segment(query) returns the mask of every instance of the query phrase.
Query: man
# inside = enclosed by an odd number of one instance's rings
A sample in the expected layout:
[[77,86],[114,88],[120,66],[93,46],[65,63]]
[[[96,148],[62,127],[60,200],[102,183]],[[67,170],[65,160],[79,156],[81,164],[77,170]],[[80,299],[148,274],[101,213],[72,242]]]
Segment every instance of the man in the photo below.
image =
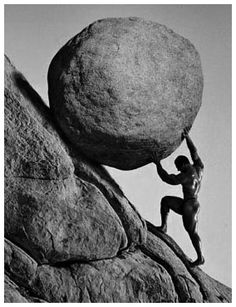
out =
[[188,134],[186,128],[183,133],[183,138],[185,138],[194,164],[191,164],[186,156],[178,156],[175,161],[176,167],[180,173],[176,175],[167,173],[162,167],[156,155],[154,154],[154,162],[156,165],[158,174],[163,181],[169,184],[174,185],[182,184],[183,198],[171,196],[165,196],[161,201],[161,226],[156,229],[165,233],[167,230],[167,219],[170,208],[171,209],[182,216],[184,226],[189,235],[197,254],[197,260],[191,263],[193,266],[202,265],[204,262],[204,258],[201,251],[200,240],[196,227],[197,225],[197,218],[200,205],[197,198],[200,187],[204,166],[197,152],[197,150]]

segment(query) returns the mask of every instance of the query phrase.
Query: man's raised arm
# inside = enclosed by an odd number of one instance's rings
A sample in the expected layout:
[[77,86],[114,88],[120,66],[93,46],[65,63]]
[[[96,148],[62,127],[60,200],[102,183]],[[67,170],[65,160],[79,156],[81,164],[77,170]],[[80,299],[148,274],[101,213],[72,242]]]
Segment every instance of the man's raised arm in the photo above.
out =
[[198,154],[197,149],[194,144],[189,135],[186,129],[184,129],[183,136],[186,140],[187,145],[189,149],[191,157],[195,165],[198,166],[203,169],[204,167],[204,165],[200,158]]
[[179,175],[169,174],[164,170],[159,161],[158,162],[155,156],[154,157],[154,161],[153,161],[156,165],[157,170],[158,174],[163,181],[167,183],[172,185],[176,185],[181,184],[180,180],[178,176]]

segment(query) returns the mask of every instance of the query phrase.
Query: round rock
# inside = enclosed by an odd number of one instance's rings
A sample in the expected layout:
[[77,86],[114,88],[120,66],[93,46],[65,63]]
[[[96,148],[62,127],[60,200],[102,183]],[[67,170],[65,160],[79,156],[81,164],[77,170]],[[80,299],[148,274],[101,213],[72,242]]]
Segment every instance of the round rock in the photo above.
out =
[[171,154],[181,144],[181,136],[183,129],[191,127],[201,105],[203,85],[203,78],[199,54],[190,41],[175,33],[162,24],[137,18],[109,18],[96,21],[74,37],[62,47],[52,60],[49,68],[48,79],[50,107],[60,127],[69,140],[84,154],[99,163],[127,170],[136,168],[151,162],[151,153],[156,150],[160,160]]

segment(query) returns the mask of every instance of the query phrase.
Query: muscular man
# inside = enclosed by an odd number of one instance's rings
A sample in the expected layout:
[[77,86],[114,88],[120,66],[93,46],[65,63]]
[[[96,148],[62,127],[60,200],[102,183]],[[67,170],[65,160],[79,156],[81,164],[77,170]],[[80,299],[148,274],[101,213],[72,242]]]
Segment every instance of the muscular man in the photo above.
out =
[[204,259],[201,251],[200,240],[196,227],[197,225],[197,218],[200,205],[197,198],[200,187],[204,166],[197,152],[197,150],[188,134],[186,128],[183,133],[183,134],[190,152],[193,163],[192,165],[186,156],[178,156],[175,161],[176,167],[180,173],[176,175],[167,173],[162,167],[155,154],[154,157],[154,162],[157,167],[157,171],[161,179],[168,184],[175,185],[181,184],[183,192],[183,199],[178,197],[166,196],[161,200],[161,226],[156,228],[163,232],[167,232],[167,219],[170,208],[171,209],[182,216],[184,226],[189,235],[197,254],[197,259],[191,264],[194,266],[204,264]]

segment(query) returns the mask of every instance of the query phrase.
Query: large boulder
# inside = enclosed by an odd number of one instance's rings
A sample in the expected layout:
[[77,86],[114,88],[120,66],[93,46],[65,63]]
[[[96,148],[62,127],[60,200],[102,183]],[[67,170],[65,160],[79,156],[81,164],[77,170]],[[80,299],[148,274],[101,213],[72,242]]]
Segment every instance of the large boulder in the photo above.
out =
[[171,154],[181,144],[181,134],[184,128],[191,128],[201,104],[203,85],[203,79],[200,60],[198,53],[192,44],[186,39],[161,24],[133,17],[131,18],[109,18],[97,21],[86,28],[63,46],[55,56],[50,65],[48,75],[48,87],[50,107],[60,127],[73,144],[89,157],[103,164],[122,169],[133,169],[151,162],[151,151],[157,151],[160,160]]

